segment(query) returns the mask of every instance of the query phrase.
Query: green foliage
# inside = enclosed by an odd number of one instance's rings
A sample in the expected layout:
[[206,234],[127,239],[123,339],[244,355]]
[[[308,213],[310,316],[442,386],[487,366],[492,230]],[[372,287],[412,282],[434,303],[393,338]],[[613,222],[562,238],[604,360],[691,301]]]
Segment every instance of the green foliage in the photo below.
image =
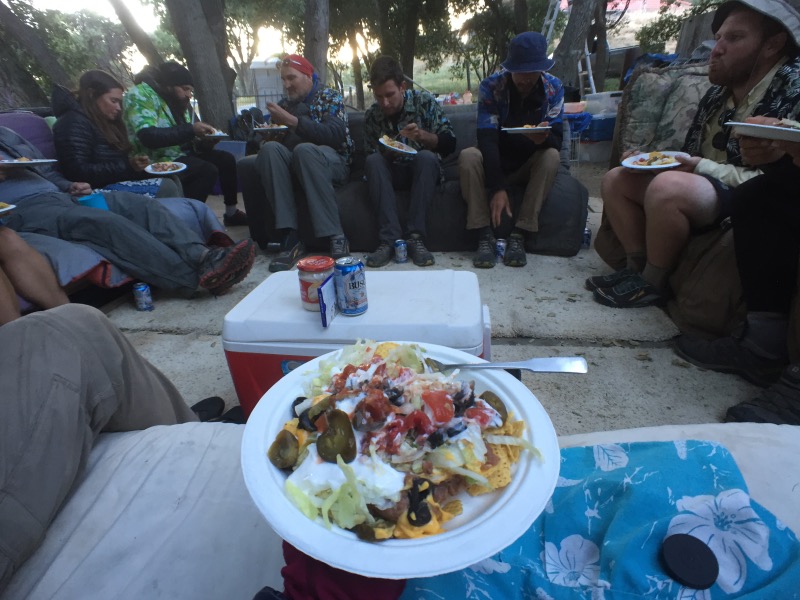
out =
[[668,42],[677,40],[683,23],[688,17],[713,11],[723,0],[695,0],[689,10],[679,15],[669,12],[677,0],[662,0],[658,18],[641,28],[635,35],[637,42],[645,52],[656,53],[663,53]]

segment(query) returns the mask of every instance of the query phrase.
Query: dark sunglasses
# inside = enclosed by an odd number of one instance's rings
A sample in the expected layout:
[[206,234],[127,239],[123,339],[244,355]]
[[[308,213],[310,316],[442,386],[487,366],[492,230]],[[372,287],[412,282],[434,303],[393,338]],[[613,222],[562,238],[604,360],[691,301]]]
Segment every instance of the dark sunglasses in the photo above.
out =
[[717,150],[722,151],[726,151],[732,128],[729,126],[725,126],[724,123],[729,122],[734,116],[736,109],[735,107],[721,113],[717,123],[722,127],[722,131],[717,132],[712,139],[712,147]]

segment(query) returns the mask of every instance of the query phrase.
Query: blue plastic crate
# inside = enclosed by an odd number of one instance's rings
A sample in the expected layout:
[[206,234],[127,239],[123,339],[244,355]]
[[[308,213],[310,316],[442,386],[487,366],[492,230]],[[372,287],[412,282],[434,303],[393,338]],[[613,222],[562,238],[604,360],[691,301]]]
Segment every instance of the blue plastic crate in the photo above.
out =
[[609,141],[613,139],[614,130],[617,116],[616,114],[598,115],[594,115],[587,129],[582,132],[581,141]]

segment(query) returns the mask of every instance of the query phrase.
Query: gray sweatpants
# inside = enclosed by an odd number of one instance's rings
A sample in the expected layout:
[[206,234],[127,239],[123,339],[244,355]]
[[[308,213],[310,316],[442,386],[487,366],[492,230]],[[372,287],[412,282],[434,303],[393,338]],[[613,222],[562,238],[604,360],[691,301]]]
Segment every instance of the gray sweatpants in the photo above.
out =
[[138,430],[161,424],[173,424],[198,420],[176,389],[165,376],[138,354],[128,341],[99,310],[83,305],[66,305],[43,312],[29,315],[0,327],[0,380],[2,387],[0,394],[0,594],[14,572],[40,544],[50,524],[79,477],[99,432]]
[[160,288],[190,293],[196,290],[198,283],[198,270],[208,249],[198,235],[155,200],[142,196],[125,192],[103,193],[110,211],[80,206],[67,193],[53,192],[24,198],[17,203],[17,207],[7,224],[18,232],[38,233],[82,244],[90,247],[131,276]]
[[346,181],[350,170],[344,158],[330,147],[306,143],[297,144],[292,151],[281,143],[272,141],[263,144],[258,153],[255,163],[267,198],[274,212],[276,229],[298,229],[297,212],[292,183],[292,175],[296,177],[307,198],[314,234],[318,239],[343,233],[340,221],[334,186]]

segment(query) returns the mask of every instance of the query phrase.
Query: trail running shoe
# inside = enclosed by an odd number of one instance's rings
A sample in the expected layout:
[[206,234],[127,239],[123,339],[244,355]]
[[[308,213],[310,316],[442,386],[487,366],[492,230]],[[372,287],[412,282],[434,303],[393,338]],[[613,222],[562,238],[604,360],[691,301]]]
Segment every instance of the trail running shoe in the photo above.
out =
[[778,381],[770,387],[762,391],[760,395],[752,400],[740,403],[729,408],[726,414],[726,420],[730,422],[746,422],[800,425],[800,365],[794,364],[786,368]]
[[231,226],[247,226],[249,222],[246,213],[238,209],[237,209],[235,213],[231,215],[223,215],[223,223],[226,227]]
[[493,268],[497,262],[495,252],[496,240],[492,237],[481,237],[478,242],[477,252],[473,258],[473,266],[476,268]]
[[411,234],[407,241],[408,253],[416,266],[423,267],[433,265],[435,261],[433,255],[425,246],[421,236],[418,234]]
[[388,264],[391,260],[394,252],[394,248],[393,244],[383,241],[381,241],[377,249],[366,257],[366,266],[374,268],[379,268]]
[[271,260],[269,267],[269,272],[276,272],[290,270],[306,251],[303,243],[298,240],[295,244],[288,248],[282,250]]
[[232,246],[225,248],[211,248],[204,259],[200,270],[199,285],[215,295],[220,295],[245,278],[252,267],[255,257],[255,243],[250,239],[246,239]]
[[623,280],[612,287],[595,289],[593,293],[596,301],[607,306],[618,308],[638,308],[662,304],[665,300],[660,291],[641,277],[638,273]]
[[524,245],[524,239],[522,235],[518,233],[512,233],[508,239],[503,261],[506,266],[515,267],[524,267],[527,263],[526,253]]
[[585,288],[590,291],[600,288],[608,288],[616,285],[625,279],[638,273],[628,268],[624,268],[609,274],[590,277],[585,280]]

